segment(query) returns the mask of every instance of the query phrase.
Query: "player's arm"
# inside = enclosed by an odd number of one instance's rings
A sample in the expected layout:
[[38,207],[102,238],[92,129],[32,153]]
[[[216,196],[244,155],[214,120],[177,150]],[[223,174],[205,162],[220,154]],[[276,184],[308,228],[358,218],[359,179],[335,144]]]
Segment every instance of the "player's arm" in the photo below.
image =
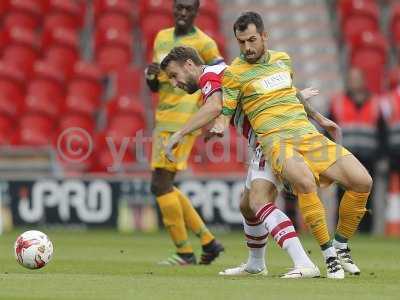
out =
[[316,117],[318,113],[311,105],[307,100],[319,94],[319,91],[315,89],[311,88],[305,88],[307,89],[301,90],[301,91],[297,89],[296,96],[299,100],[302,105],[303,105],[308,117],[315,120],[314,118]]
[[214,121],[213,125],[210,130],[208,130],[206,134],[204,139],[206,142],[212,138],[215,137],[223,137],[224,133],[227,129],[229,127],[232,116],[228,116],[226,115],[220,114]]
[[148,86],[152,92],[158,92],[159,90],[159,83],[158,76],[160,72],[160,65],[157,63],[153,63],[149,65],[148,65],[145,71],[146,82]]
[[201,107],[197,113],[190,118],[188,122],[184,125],[182,129],[177,132],[183,137],[186,135],[191,133],[207,125],[221,114],[222,110],[222,94],[220,91],[216,91],[208,98],[205,104]]
[[221,114],[222,108],[222,93],[219,91],[217,91],[208,97],[207,101],[188,121],[181,129],[173,134],[168,141],[165,150],[166,156],[170,161],[174,161],[175,159],[172,153],[173,150],[185,136],[205,126]]
[[336,123],[329,119],[325,117],[320,113],[314,109],[311,105],[308,100],[312,97],[318,95],[319,91],[311,88],[308,88],[301,91],[297,90],[296,96],[303,105],[307,114],[309,118],[317,122],[322,128],[328,132],[331,137],[337,141],[341,140],[342,134],[340,127]]

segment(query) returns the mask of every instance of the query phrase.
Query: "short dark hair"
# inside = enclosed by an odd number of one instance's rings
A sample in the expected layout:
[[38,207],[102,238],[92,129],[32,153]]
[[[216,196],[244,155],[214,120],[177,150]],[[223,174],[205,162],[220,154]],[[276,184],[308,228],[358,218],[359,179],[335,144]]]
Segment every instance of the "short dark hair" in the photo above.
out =
[[236,36],[236,31],[245,31],[248,27],[250,24],[254,24],[256,28],[258,33],[260,33],[264,32],[264,24],[261,15],[255,12],[249,11],[250,12],[245,12],[240,15],[238,19],[234,22],[233,28],[235,36]]
[[[195,3],[196,1],[195,5],[196,3],[196,9],[199,9],[200,5],[200,0],[196,0]],[[176,0],[174,0],[174,6],[176,4]]]
[[160,66],[162,70],[165,70],[172,61],[177,61],[175,62],[183,63],[190,59],[197,65],[199,66],[200,65],[204,63],[198,54],[198,53],[195,49],[190,47],[184,46],[176,46],[178,47],[174,47],[162,61]]

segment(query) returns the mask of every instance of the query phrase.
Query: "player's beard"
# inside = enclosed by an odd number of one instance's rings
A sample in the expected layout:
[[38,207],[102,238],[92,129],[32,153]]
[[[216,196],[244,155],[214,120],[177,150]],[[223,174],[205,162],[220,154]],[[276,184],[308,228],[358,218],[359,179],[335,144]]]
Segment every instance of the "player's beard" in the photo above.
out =
[[194,94],[199,88],[199,87],[196,80],[190,76],[189,75],[187,82],[185,84],[185,91],[190,94]]

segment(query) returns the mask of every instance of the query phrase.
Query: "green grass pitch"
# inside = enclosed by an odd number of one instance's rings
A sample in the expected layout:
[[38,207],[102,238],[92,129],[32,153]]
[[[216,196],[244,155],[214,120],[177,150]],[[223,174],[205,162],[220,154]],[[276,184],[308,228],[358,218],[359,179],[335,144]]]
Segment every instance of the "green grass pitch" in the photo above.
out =
[[[44,230],[51,238],[56,248],[52,262],[42,270],[28,270],[18,265],[13,256],[13,244],[16,237],[22,230],[0,236],[0,300],[29,299],[70,300],[151,299],[221,299],[225,300],[248,299],[391,299],[400,299],[400,240],[363,236],[355,238],[352,244],[354,258],[362,270],[361,276],[335,281],[324,278],[297,280],[284,280],[277,277],[291,266],[289,259],[285,253],[277,247],[273,241],[269,240],[267,258],[269,273],[267,277],[226,278],[217,275],[219,270],[242,263],[248,256],[241,233],[222,233],[217,235],[226,247],[226,253],[210,266],[176,267],[159,266],[155,263],[172,253],[173,249],[165,233],[149,234],[122,234],[111,231],[90,231]],[[319,266],[325,276],[325,268],[316,243],[309,237],[303,237],[302,241],[306,249],[310,251],[311,257]],[[199,253],[199,243],[194,244]]]

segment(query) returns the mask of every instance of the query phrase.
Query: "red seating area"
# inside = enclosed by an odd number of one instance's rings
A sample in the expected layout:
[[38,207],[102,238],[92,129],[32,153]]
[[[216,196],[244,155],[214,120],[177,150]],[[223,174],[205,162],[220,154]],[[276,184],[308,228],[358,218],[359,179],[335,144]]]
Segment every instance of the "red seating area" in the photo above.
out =
[[[389,53],[396,52],[396,60],[400,62],[400,4],[395,1],[388,2],[390,13],[390,17],[387,30],[381,26],[382,22],[382,8],[379,1],[371,0],[342,0],[338,1],[337,8],[342,35],[342,39],[348,50],[348,64],[358,67],[364,71],[366,76],[368,85],[371,91],[375,93],[382,93],[388,86],[387,75],[388,73],[387,66],[389,62]],[[388,36],[384,33],[388,31]]]
[[[58,152],[58,159],[66,172],[73,173],[107,171],[112,164],[114,154],[107,143],[106,137],[114,142],[116,152],[125,142],[125,137],[133,138],[138,131],[146,130],[146,110],[151,109],[151,99],[142,99],[143,83],[143,70],[147,60],[151,59],[152,47],[156,32],[168,26],[173,26],[172,0],[95,0],[91,1],[77,0],[1,0],[0,5],[0,146],[59,147],[63,150],[86,150],[93,148],[90,155],[76,163]],[[202,1],[197,24],[215,39],[224,52],[224,41],[219,30],[220,20],[217,0]],[[131,142],[122,158],[120,170],[127,171],[137,160],[133,143]],[[135,53],[135,45],[139,40],[143,47],[143,53]],[[62,133],[71,144],[57,144]],[[85,131],[77,134],[66,129],[80,128]],[[135,66],[134,60],[142,63]]]

